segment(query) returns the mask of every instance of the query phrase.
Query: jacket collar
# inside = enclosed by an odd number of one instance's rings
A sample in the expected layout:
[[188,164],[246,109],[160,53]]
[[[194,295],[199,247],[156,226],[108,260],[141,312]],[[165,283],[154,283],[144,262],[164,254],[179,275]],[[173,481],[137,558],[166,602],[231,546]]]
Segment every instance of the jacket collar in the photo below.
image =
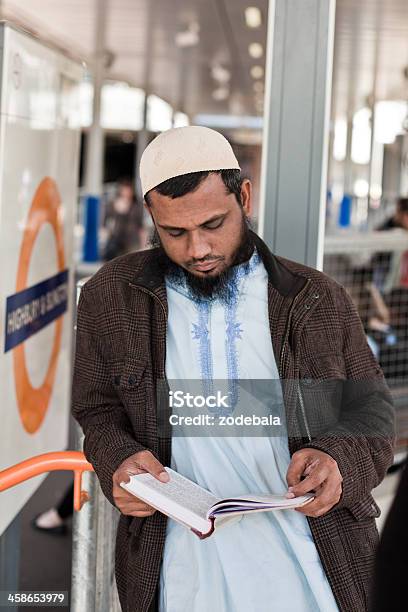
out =
[[[254,232],[250,229],[256,247],[266,269],[268,274],[269,280],[274,288],[284,297],[294,297],[303,287],[307,281],[305,277],[290,270],[281,262],[277,258],[269,249],[263,240]],[[158,264],[157,249],[152,249],[142,269],[137,272],[133,279],[133,284],[140,286],[160,296],[165,292],[165,285],[163,273]]]

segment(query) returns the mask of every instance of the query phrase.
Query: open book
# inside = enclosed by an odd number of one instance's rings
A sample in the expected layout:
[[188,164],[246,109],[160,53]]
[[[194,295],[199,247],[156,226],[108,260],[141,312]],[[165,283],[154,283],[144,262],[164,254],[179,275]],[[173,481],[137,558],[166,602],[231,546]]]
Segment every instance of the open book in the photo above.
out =
[[279,509],[292,509],[303,505],[313,499],[313,495],[309,494],[291,499],[287,499],[282,495],[267,494],[263,495],[251,494],[238,496],[227,499],[218,499],[215,495],[168,467],[166,469],[171,479],[165,483],[161,482],[147,473],[131,476],[128,483],[120,482],[122,487],[137,497],[158,510],[189,528],[202,539],[206,538],[213,533],[217,518],[221,524],[225,518],[248,513],[269,511]]

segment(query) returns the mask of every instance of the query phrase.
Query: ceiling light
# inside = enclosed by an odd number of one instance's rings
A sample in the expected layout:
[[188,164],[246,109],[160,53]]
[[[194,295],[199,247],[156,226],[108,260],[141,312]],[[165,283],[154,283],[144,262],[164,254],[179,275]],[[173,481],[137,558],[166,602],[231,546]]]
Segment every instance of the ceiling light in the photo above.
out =
[[213,78],[220,83],[224,84],[228,82],[231,78],[231,74],[229,70],[219,64],[214,64],[211,70],[211,73]]
[[261,79],[264,75],[264,70],[262,66],[258,65],[254,65],[253,67],[252,65],[250,72],[251,76],[255,79]]
[[375,104],[375,140],[380,143],[385,144],[392,144],[395,140],[397,135],[403,134],[405,130],[404,124],[407,114],[407,102],[402,100],[379,101]]
[[245,17],[246,25],[250,28],[257,28],[261,25],[262,21],[262,17],[260,9],[257,7],[252,6],[245,9]]
[[229,100],[229,112],[233,115],[245,115],[245,98],[242,92],[235,91],[234,93],[230,95]]
[[365,107],[358,110],[353,117],[353,123],[351,145],[351,160],[355,163],[365,165],[369,163],[371,155],[371,109]]
[[184,113],[180,112],[177,112],[174,114],[173,127],[184,127],[189,125],[190,124],[188,115]]
[[264,91],[264,86],[263,82],[259,81],[256,81],[253,85],[253,90],[257,93],[263,93]]
[[248,48],[249,54],[252,58],[259,59],[263,54],[263,49],[262,44],[254,42],[256,43],[251,43]]
[[369,190],[369,185],[367,180],[363,179],[357,179],[354,183],[353,187],[354,193],[357,197],[362,198],[364,198],[368,196]]
[[197,45],[199,41],[199,37],[196,32],[192,32],[187,30],[188,31],[178,32],[175,36],[175,42],[178,47],[183,48],[191,47]]
[[222,101],[228,98],[229,94],[229,89],[226,87],[219,87],[212,92],[212,96],[214,100],[218,101]]
[[176,33],[175,38],[175,44],[181,48],[185,48],[195,46],[199,43],[200,37],[199,38],[200,27],[198,22],[194,21],[188,24],[187,28]]
[[346,157],[347,153],[347,133],[348,129],[346,117],[339,117],[335,119],[334,128],[333,151],[333,158],[337,161],[344,161]]

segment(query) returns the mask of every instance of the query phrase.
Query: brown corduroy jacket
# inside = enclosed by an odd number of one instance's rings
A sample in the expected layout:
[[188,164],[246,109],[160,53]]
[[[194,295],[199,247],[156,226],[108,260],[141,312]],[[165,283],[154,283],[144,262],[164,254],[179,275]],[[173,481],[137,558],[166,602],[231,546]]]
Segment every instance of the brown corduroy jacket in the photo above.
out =
[[[363,612],[368,609],[374,558],[378,537],[375,522],[379,510],[371,495],[372,489],[380,483],[392,461],[394,416],[391,397],[382,373],[367,344],[363,328],[353,303],[345,290],[329,277],[313,269],[273,255],[260,238],[254,234],[256,245],[268,273],[268,309],[272,344],[283,385],[290,453],[309,445],[327,453],[336,460],[343,478],[343,491],[339,503],[323,517],[307,519],[324,568],[341,612]],[[150,449],[164,465],[170,465],[172,439],[158,436],[156,387],[158,380],[165,379],[167,304],[164,280],[157,263],[157,251],[153,249],[122,256],[105,265],[83,286],[78,307],[72,413],[85,431],[84,452],[94,468],[104,493],[112,504],[112,474],[124,460],[140,450]],[[122,609],[127,612],[147,612],[154,609],[167,520],[163,514],[157,512],[150,517],[140,518],[121,515],[116,540],[116,578]],[[351,388],[322,390],[322,381],[354,382]],[[300,380],[305,383],[303,392],[290,382]]]

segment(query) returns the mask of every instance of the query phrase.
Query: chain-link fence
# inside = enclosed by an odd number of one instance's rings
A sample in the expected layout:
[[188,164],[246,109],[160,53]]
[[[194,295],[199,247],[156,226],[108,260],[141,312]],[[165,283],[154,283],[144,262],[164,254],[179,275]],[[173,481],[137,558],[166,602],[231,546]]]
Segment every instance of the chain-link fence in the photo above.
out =
[[385,232],[375,232],[363,235],[343,235],[326,237],[323,271],[343,285],[347,289],[356,305],[366,332],[368,342],[383,371],[394,397],[397,411],[397,453],[404,452],[408,447],[408,234],[404,229]]

